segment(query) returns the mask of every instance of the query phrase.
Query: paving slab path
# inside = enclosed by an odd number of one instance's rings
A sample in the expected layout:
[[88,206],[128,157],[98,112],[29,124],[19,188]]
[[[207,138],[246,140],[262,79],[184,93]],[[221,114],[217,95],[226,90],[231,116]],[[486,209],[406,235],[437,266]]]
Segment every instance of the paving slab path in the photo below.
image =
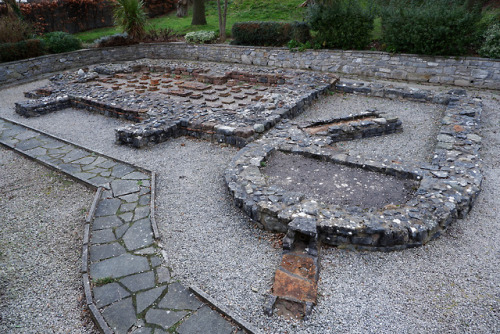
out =
[[200,292],[196,293],[171,279],[169,267],[161,266],[163,261],[155,240],[159,235],[154,216],[155,173],[108,157],[71,143],[5,119],[0,118],[0,143],[26,156],[63,173],[97,190],[85,224],[82,257],[82,277],[87,304],[99,328],[105,333],[156,333],[172,332],[183,333],[243,333],[242,329],[231,320],[223,317],[203,300],[210,300]]

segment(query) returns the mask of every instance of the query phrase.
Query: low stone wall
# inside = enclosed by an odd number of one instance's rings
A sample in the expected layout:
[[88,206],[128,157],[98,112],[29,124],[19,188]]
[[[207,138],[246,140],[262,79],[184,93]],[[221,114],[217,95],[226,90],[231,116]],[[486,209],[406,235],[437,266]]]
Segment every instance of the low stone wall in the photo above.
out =
[[[283,122],[258,140],[240,150],[232,160],[225,172],[226,182],[237,206],[265,229],[278,232],[287,232],[290,224],[304,226],[305,231],[316,226],[319,240],[325,244],[359,249],[388,251],[420,246],[436,237],[458,218],[462,218],[468,213],[480,191],[482,179],[479,153],[481,148],[480,123],[482,104],[480,99],[466,96],[466,90],[456,89],[444,94],[437,94],[431,91],[420,91],[418,99],[446,105],[431,163],[415,163],[388,160],[378,161],[357,156],[351,156],[328,148],[329,142],[325,137],[310,135],[293,122]],[[311,196],[307,196],[299,191],[288,191],[269,182],[261,168],[272,154],[278,151],[288,154],[295,154],[328,162],[375,172],[419,182],[419,186],[412,198],[403,205],[364,210],[355,206],[341,206],[324,203]],[[339,82],[336,86],[337,90],[370,96],[380,96],[385,90],[377,84]],[[411,90],[401,90],[399,97],[412,96]],[[392,88],[388,88],[382,96],[393,96]]]
[[300,129],[312,135],[328,137],[329,144],[343,141],[347,141],[384,135],[403,131],[402,126],[402,122],[396,117],[380,112],[373,110],[369,110],[358,114],[344,117],[325,119],[312,122],[307,122],[298,125]]
[[442,84],[500,90],[500,60],[469,57],[460,58],[423,56],[364,51],[320,50],[313,50],[302,52],[291,52],[285,48],[249,47],[222,45],[194,45],[182,43],[167,43],[165,44],[144,44],[115,48],[90,49],[55,55],[51,55],[25,60],[0,64],[0,87],[15,83],[30,81],[42,75],[72,68],[79,68],[102,62],[114,62],[146,58],[159,59],[193,60],[262,65],[289,68],[306,69],[349,75],[362,76],[367,78],[401,80],[418,83]]

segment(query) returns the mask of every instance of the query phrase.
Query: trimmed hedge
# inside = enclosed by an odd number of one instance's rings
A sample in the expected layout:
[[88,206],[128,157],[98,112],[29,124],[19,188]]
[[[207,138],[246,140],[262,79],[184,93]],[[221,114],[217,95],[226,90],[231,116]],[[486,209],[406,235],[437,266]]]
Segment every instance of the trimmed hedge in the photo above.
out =
[[230,44],[239,45],[270,46],[283,46],[291,40],[304,43],[310,39],[310,35],[309,26],[303,22],[294,22],[290,23],[278,22],[238,22],[233,25],[232,32],[233,42]]
[[398,0],[392,3],[381,11],[382,21],[383,41],[387,46],[388,51],[435,55],[461,55],[466,53],[473,45],[477,38],[477,27],[481,17],[480,10],[469,10],[464,1],[433,0],[419,1]]
[[6,62],[24,59],[28,58],[37,57],[43,55],[45,50],[42,41],[38,39],[30,39],[15,43],[4,43],[0,44],[0,62]]

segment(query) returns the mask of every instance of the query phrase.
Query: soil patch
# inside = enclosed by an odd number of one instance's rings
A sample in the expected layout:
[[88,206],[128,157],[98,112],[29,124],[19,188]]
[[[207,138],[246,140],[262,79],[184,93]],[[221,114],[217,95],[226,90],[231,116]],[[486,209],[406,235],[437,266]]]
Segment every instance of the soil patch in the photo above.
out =
[[401,179],[395,177],[358,168],[354,168],[293,154],[286,154],[282,152],[276,152],[269,157],[263,172],[268,178],[269,183],[283,188],[288,191],[299,192],[327,204],[357,206],[368,208],[374,207],[379,208],[390,204],[397,205],[403,204],[411,198],[414,192],[418,187],[418,181]]

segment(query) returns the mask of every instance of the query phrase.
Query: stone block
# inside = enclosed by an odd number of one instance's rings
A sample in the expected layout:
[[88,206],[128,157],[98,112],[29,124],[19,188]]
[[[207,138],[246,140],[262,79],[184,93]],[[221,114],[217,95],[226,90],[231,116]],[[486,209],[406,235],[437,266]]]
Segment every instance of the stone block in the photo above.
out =
[[130,291],[136,292],[141,290],[150,289],[155,287],[155,276],[153,271],[148,271],[146,272],[128,276],[120,280],[121,283],[127,287]]
[[137,314],[141,313],[146,309],[152,305],[160,296],[166,288],[166,286],[161,286],[163,287],[159,287],[155,288],[136,294],[136,304]]
[[122,299],[128,297],[130,294],[117,283],[112,283],[102,286],[94,287],[93,290],[95,304],[99,308],[103,307]]
[[127,334],[129,330],[136,321],[137,319],[136,315],[132,301],[132,298],[127,298],[123,300],[105,308],[102,312],[102,314],[108,324],[113,330],[117,334]]
[[279,298],[293,299],[293,300],[316,303],[317,293],[317,288],[316,283],[310,280],[298,277],[292,274],[281,269],[278,269],[275,274],[274,282],[273,287],[273,294]]
[[156,309],[150,309],[146,314],[145,318],[147,323],[148,323],[160,326],[164,329],[167,330],[178,322],[188,314],[187,312],[183,311],[175,311]]
[[127,249],[130,251],[149,246],[153,243],[153,233],[151,225],[151,222],[149,218],[145,218],[134,223],[132,225],[123,236],[123,240]]
[[122,255],[115,257],[95,263],[92,263],[90,267],[90,273],[93,279],[108,278],[116,278],[120,277],[127,276],[149,270],[149,265],[148,261],[146,257],[136,256],[129,254],[122,254]]
[[159,303],[158,307],[163,308],[169,309],[184,310],[195,310],[202,306],[203,303],[199,300],[187,289],[179,283],[173,283],[168,286],[168,292]]
[[235,332],[235,328],[219,314],[207,306],[204,306],[197,311],[185,321],[176,329],[179,334],[203,334],[208,333],[227,334],[231,334]]

